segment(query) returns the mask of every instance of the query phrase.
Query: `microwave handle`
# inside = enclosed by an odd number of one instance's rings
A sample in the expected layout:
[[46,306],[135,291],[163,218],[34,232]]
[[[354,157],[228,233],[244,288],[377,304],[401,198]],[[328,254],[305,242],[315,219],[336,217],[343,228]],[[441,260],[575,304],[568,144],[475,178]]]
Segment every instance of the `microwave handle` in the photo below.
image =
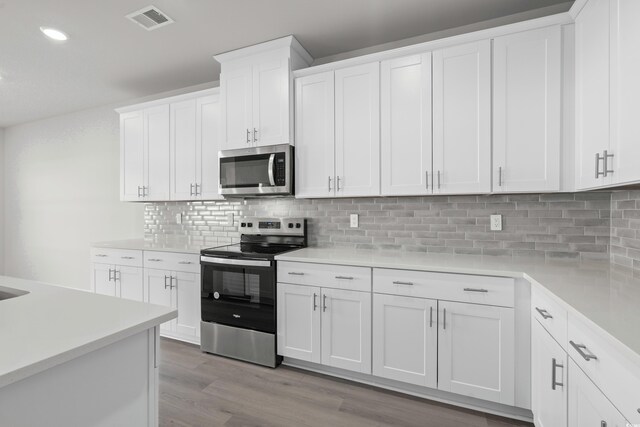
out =
[[269,158],[268,167],[268,173],[269,181],[271,186],[275,186],[274,171],[274,169],[275,153],[272,153]]

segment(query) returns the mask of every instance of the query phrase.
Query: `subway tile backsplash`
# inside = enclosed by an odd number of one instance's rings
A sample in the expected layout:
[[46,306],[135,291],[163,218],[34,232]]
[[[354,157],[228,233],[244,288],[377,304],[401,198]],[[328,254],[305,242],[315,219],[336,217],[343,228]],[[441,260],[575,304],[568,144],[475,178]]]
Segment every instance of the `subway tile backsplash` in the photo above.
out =
[[[145,238],[154,240],[187,239],[194,244],[213,245],[239,241],[238,218],[242,216],[288,216],[309,218],[309,245],[336,247],[382,249],[444,253],[572,259],[607,259],[614,256],[610,246],[612,228],[611,220],[612,194],[607,192],[578,193],[470,196],[441,196],[382,198],[315,199],[298,200],[291,198],[257,199],[193,202],[164,202],[147,204],[145,210]],[[640,217],[620,222],[620,233],[630,237],[614,236],[615,243],[634,245],[640,242],[639,235],[631,236],[630,227],[640,224]],[[617,249],[620,263],[632,265],[627,259],[640,260],[640,244],[638,248]],[[503,214],[503,231],[491,232],[489,225],[489,214]],[[359,228],[349,228],[349,216],[352,212],[359,214]],[[625,208],[616,206],[615,214],[621,209],[623,221]],[[176,214],[182,214],[182,224],[177,223]],[[229,213],[234,215],[234,223],[229,223]],[[640,192],[634,196],[640,199]]]
[[640,270],[640,190],[634,190],[630,191],[617,191],[612,193],[611,208],[611,244],[610,251],[612,263],[629,267]]

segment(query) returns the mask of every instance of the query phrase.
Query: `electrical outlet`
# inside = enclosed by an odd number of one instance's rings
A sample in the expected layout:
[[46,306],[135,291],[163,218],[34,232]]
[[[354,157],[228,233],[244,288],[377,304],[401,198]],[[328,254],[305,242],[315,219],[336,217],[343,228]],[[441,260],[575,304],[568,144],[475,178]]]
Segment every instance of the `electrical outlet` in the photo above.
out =
[[228,214],[227,212],[227,225],[229,226],[233,226],[234,222],[234,214],[233,212],[229,212]]
[[176,215],[176,222],[178,225],[182,224],[182,215],[183,214],[179,213],[177,214]]
[[493,231],[502,231],[503,227],[502,222],[502,215],[498,214],[494,214],[496,215],[490,215],[490,230]]
[[350,227],[353,228],[358,228],[358,223],[359,221],[358,214],[351,214],[350,217]]

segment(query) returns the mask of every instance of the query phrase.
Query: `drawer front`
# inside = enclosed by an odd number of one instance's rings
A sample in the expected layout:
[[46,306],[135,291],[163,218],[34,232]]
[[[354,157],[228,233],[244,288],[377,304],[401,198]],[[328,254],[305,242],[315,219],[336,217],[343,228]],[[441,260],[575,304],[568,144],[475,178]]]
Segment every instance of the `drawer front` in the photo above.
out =
[[633,424],[640,424],[640,375],[640,367],[615,348],[613,343],[606,337],[596,332],[584,321],[570,314],[568,320],[568,354],[624,416]]
[[200,273],[200,256],[197,254],[191,254],[157,251],[144,251],[144,264],[145,268],[161,269],[175,271],[193,273]]
[[290,262],[286,261],[280,261],[277,265],[277,272],[278,282],[338,289],[350,290],[367,292],[371,292],[371,268],[309,263]]
[[532,288],[532,294],[531,303],[532,317],[538,320],[539,322],[566,351],[567,343],[567,311],[557,301],[538,286],[534,285]]
[[91,261],[95,263],[119,265],[124,266],[143,267],[143,255],[142,251],[138,250],[103,248],[91,248]]
[[378,293],[445,300],[461,302],[509,307],[514,307],[514,280],[509,278],[440,273],[405,270],[385,269],[373,268],[373,291]]

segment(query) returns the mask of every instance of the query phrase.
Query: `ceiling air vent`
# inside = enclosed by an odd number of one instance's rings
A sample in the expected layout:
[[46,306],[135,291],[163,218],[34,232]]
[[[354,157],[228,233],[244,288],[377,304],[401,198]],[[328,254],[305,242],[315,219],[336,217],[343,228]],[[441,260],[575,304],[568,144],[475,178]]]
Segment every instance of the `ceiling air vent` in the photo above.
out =
[[154,30],[160,27],[173,23],[174,21],[156,7],[151,5],[130,14],[125,17],[127,18],[149,31]]

